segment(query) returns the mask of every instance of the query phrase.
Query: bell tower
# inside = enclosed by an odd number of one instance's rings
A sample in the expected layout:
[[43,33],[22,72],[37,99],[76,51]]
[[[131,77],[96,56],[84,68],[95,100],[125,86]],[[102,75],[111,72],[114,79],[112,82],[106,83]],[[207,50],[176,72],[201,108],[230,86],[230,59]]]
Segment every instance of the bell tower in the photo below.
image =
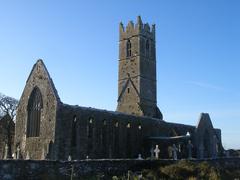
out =
[[162,119],[162,115],[160,111],[157,106],[156,93],[156,58],[155,35],[155,24],[150,28],[149,24],[143,24],[140,16],[138,16],[136,25],[131,20],[125,28],[121,22],[119,29],[120,36],[119,43],[119,63],[118,86],[118,102],[117,111],[140,116],[144,116],[153,117],[157,118]]

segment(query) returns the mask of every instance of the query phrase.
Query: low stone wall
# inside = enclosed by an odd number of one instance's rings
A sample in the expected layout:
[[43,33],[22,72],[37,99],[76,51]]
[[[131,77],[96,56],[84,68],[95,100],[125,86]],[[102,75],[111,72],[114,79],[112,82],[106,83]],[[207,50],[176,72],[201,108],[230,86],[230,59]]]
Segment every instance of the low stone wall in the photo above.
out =
[[[103,174],[105,178],[101,178],[103,179],[116,175],[121,175],[125,173],[129,170],[134,171],[139,171],[143,169],[148,169],[153,168],[159,166],[163,166],[171,164],[177,162],[172,160],[87,160],[67,162],[59,161],[43,161],[21,160],[0,160],[0,179],[3,180],[64,180],[71,179],[71,175],[75,179],[79,179],[79,176],[83,178],[91,175],[95,175],[100,178]],[[223,167],[228,168],[240,168],[240,158],[224,158],[222,159],[206,160],[214,165]],[[197,162],[201,160],[192,160]]]

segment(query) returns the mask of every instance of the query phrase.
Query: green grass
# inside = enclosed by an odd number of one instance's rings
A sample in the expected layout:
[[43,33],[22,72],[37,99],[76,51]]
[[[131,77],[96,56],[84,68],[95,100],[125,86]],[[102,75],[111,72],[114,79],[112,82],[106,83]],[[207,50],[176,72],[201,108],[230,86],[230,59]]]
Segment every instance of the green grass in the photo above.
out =
[[[212,165],[206,162],[196,163],[198,162],[192,162],[184,160],[174,164],[161,167],[158,167],[154,169],[145,169],[141,171],[141,178],[139,178],[139,171],[137,176],[136,173],[132,172],[130,173],[130,177],[129,179],[133,180],[137,179],[148,180],[202,180],[213,180],[230,179],[228,180],[235,179],[240,179],[240,169],[225,169],[221,167],[212,166]],[[127,173],[126,175],[119,177],[113,177],[114,180],[123,180],[128,179]]]

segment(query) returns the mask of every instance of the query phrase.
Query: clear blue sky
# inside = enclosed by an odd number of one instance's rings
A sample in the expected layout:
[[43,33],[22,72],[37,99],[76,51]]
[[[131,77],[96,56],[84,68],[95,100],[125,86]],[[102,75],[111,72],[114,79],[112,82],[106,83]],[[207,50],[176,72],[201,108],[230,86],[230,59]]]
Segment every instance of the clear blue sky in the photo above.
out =
[[136,16],[141,15],[143,22],[156,23],[157,47],[157,65],[158,105],[163,113],[164,119],[168,121],[196,125],[201,112],[209,112],[214,126],[222,129],[223,145],[227,148],[240,148],[240,69],[240,0],[234,0],[123,0],[119,1],[107,0],[72,0],[58,1],[50,0],[33,1],[29,0],[15,1],[0,1],[0,91],[6,94],[19,99],[23,90],[27,78],[33,65],[39,58],[43,59],[53,79],[62,101],[69,104],[94,107],[104,109],[115,110],[117,97],[118,49],[118,27],[121,20],[125,25],[130,20],[136,21]]

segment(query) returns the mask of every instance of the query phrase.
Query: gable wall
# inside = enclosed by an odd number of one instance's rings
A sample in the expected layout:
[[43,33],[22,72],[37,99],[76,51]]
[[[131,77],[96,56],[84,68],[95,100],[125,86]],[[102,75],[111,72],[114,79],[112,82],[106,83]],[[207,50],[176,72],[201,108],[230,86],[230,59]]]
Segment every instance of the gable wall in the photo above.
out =
[[[20,145],[21,150],[21,154],[25,159],[28,151],[31,159],[40,159],[43,154],[47,154],[48,150],[49,142],[54,141],[55,135],[55,131],[56,113],[58,101],[57,97],[55,93],[53,85],[46,69],[42,61],[40,60],[35,64],[33,69],[28,79],[21,98],[19,104],[17,111],[16,124],[15,148]],[[40,89],[42,96],[43,104],[43,108],[41,113],[40,132],[40,137],[26,137],[28,113],[27,108],[30,95],[32,91],[36,86]]]

